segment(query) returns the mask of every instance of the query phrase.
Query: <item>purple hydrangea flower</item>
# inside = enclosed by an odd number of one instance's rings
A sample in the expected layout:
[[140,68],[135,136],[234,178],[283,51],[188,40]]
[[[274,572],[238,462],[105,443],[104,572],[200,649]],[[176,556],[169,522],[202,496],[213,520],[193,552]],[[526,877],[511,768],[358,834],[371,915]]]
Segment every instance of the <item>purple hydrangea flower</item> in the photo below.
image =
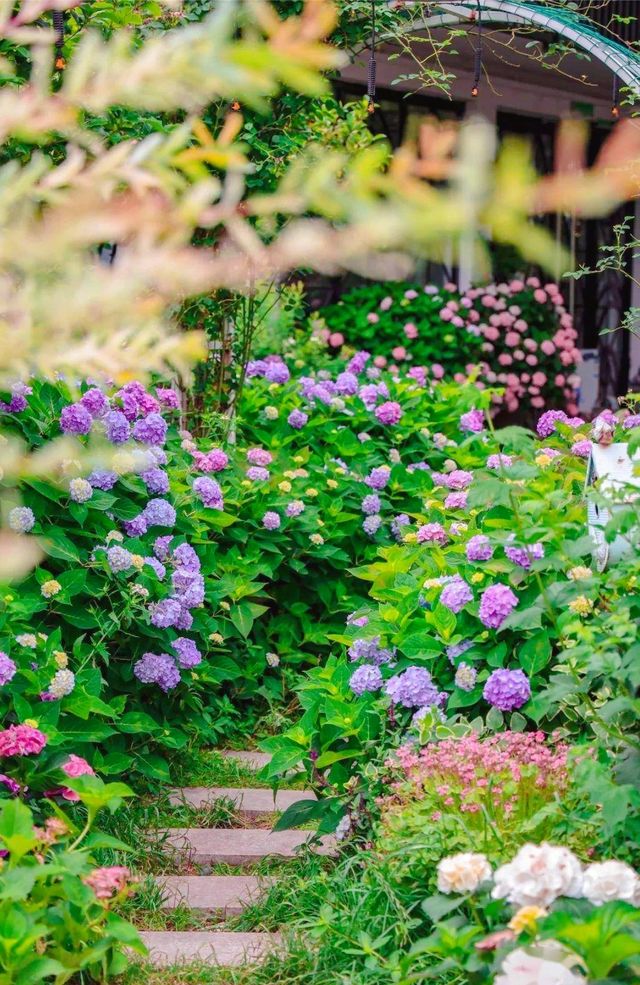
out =
[[188,608],[182,606],[180,613],[174,624],[175,628],[181,631],[186,631],[190,630],[193,624],[193,618],[190,613]]
[[22,534],[28,533],[32,529],[35,524],[35,516],[30,507],[14,507],[9,511],[8,518],[8,525],[10,529],[17,533]]
[[[591,453],[591,441],[587,439],[576,441],[571,447],[571,452],[579,457],[587,459]],[[637,418],[640,424],[640,414]]]
[[169,553],[170,544],[173,539],[173,535],[164,535],[155,539],[153,546],[153,551],[156,557],[161,561],[167,560]]
[[273,455],[266,449],[257,447],[248,449],[246,455],[247,459],[251,465],[261,466],[265,467],[272,463],[273,459]]
[[62,431],[67,434],[86,435],[91,430],[93,419],[87,408],[80,403],[74,403],[64,407],[60,416],[60,426]]
[[476,684],[477,670],[473,667],[463,662],[461,662],[456,670],[454,681],[456,686],[462,690],[469,692],[473,690]]
[[483,431],[485,426],[484,412],[475,408],[463,414],[462,414],[459,420],[459,428],[464,432],[475,433],[479,433]]
[[466,640],[456,644],[449,645],[446,649],[446,654],[450,662],[452,663],[460,656],[473,646],[473,642],[470,640]]
[[245,368],[245,374],[248,379],[258,376],[263,377],[265,373],[267,364],[265,360],[255,360],[248,362]]
[[272,531],[278,529],[280,526],[281,520],[279,514],[274,511],[267,511],[262,518],[262,523],[264,528]]
[[9,682],[14,676],[17,671],[16,663],[3,651],[0,651],[0,686],[3,686]]
[[163,445],[166,439],[167,431],[168,427],[167,423],[159,413],[150,413],[145,417],[140,419],[134,424],[133,431],[133,437],[138,441],[145,444],[157,446]]
[[180,681],[180,674],[175,662],[171,656],[165,653],[160,654],[146,653],[134,664],[133,673],[142,683],[156,683],[165,693],[177,686]]
[[130,569],[132,565],[132,555],[128,550],[120,546],[116,545],[106,550],[106,557],[110,570],[115,573],[125,571]]
[[552,459],[560,457],[562,453],[557,449],[549,447],[543,447],[539,449],[539,455],[544,455]]
[[479,612],[479,617],[484,626],[490,628],[499,628],[518,603],[518,598],[508,586],[501,583],[496,583],[485,590],[481,596]]
[[368,476],[364,480],[365,484],[371,488],[380,491],[386,487],[390,479],[390,469],[385,466],[381,466],[372,469]]
[[304,513],[305,506],[304,502],[300,500],[295,500],[288,503],[286,507],[285,512],[287,517],[295,517],[299,516],[303,511]]
[[473,600],[473,593],[469,585],[462,578],[456,577],[443,588],[440,597],[440,602],[452,612],[457,613],[461,611],[465,605]]
[[411,666],[404,671],[391,678],[386,682],[385,689],[386,694],[390,697],[393,704],[400,704],[407,708],[416,708],[442,704],[443,697],[433,683],[430,673],[424,668],[416,666]]
[[182,608],[180,604],[176,599],[169,598],[160,601],[149,606],[150,618],[151,623],[158,628],[167,628],[175,625],[181,614]]
[[366,692],[371,692],[379,690],[382,687],[383,681],[382,675],[378,667],[370,664],[363,664],[354,671],[349,680],[349,686],[355,695],[359,696]]
[[362,527],[365,533],[370,536],[374,536],[380,527],[382,522],[382,518],[379,514],[367,515],[362,523]]
[[169,479],[167,474],[162,469],[154,467],[141,473],[141,477],[148,491],[153,494],[159,495],[166,494],[169,490]]
[[[393,662],[395,655],[395,649],[391,649],[380,647],[380,637],[378,636],[371,639],[359,638],[354,640],[348,650],[350,661],[363,660],[376,665]],[[364,616],[357,620],[347,621],[348,625],[366,625],[368,618]],[[365,622],[360,621],[364,618]]]
[[538,560],[544,558],[544,548],[542,544],[538,542],[524,547],[517,547],[505,545],[505,554],[508,558],[513,563],[524,569],[529,569],[533,560]]
[[268,481],[270,477],[270,471],[260,466],[250,466],[246,471],[246,477],[252,481]]
[[146,454],[148,458],[153,464],[155,466],[162,466],[168,464],[168,457],[166,452],[163,448],[156,446],[149,446],[146,450]]
[[20,793],[21,788],[19,783],[4,774],[0,774],[0,781],[9,791],[12,795],[16,795]]
[[[624,429],[632,429],[640,426],[640,414],[636,414],[629,416],[623,420],[622,425]],[[572,450],[575,450],[575,445],[574,447]]]
[[88,477],[89,482],[94,489],[98,489],[104,491],[110,491],[118,480],[118,475],[114,472],[106,470],[94,470]]
[[359,400],[360,399],[368,411],[373,411],[377,403],[380,395],[378,384],[364,384],[358,391]]
[[186,569],[193,571],[200,571],[201,566],[199,558],[195,550],[188,543],[184,543],[175,548],[172,555],[175,563]]
[[379,513],[381,506],[381,502],[380,497],[374,493],[365,496],[361,503],[361,510],[368,515]]
[[359,383],[355,373],[348,370],[341,373],[336,377],[336,388],[338,393],[343,396],[351,396],[357,394]]
[[173,572],[172,577],[172,583],[176,599],[179,601],[182,609],[190,609],[202,605],[205,597],[205,584],[201,573],[180,567]]
[[128,536],[133,537],[137,537],[141,536],[147,532],[148,526],[144,513],[142,513],[132,519],[123,522],[123,526]]
[[164,526],[173,527],[176,522],[176,512],[174,508],[168,501],[161,499],[152,499],[148,503],[143,512],[147,526]]
[[556,429],[556,423],[559,421],[566,423],[568,419],[566,413],[561,410],[549,410],[542,414],[538,420],[536,429],[539,436],[544,438],[550,436]]
[[347,626],[356,626],[360,628],[368,624],[369,620],[368,615],[362,615],[358,616],[356,611],[355,611],[347,615],[346,622]]
[[489,469],[494,470],[498,470],[501,468],[509,468],[512,464],[513,460],[511,456],[503,453],[496,453],[488,456],[486,464]]
[[371,357],[371,354],[365,350],[361,350],[356,352],[347,365],[346,371],[353,374],[361,374],[365,368],[367,363]]
[[206,453],[196,451],[193,453],[194,463],[197,469],[206,473],[223,471],[228,465],[228,457],[222,449],[215,448]]
[[104,418],[106,436],[109,441],[114,444],[122,444],[129,440],[131,430],[130,425],[124,413],[118,410],[114,410],[107,413]]
[[189,669],[198,665],[202,662],[202,654],[198,649],[194,641],[185,637],[178,637],[171,644],[172,648],[178,655],[178,663],[181,668],[185,669]]
[[446,496],[444,503],[445,507],[449,509],[465,509],[467,505],[467,491],[452,491]]
[[221,510],[224,508],[222,489],[217,481],[206,476],[202,476],[195,479],[193,483],[193,490],[206,507]]
[[385,425],[394,425],[399,423],[403,413],[401,405],[395,401],[386,401],[375,409],[375,416],[379,422]]
[[502,711],[512,711],[519,708],[527,702],[531,695],[531,688],[527,675],[520,669],[513,670],[503,669],[496,669],[491,674],[484,685],[483,696],[488,703]]
[[289,380],[290,374],[286,365],[282,362],[271,361],[267,363],[266,368],[263,376],[270,382],[278,384],[284,384]]
[[435,522],[421,525],[417,530],[416,539],[418,543],[424,543],[429,542],[443,544],[447,542],[448,536],[442,525],[439,523]]
[[469,561],[486,561],[493,557],[494,549],[491,545],[488,537],[482,534],[478,534],[471,537],[467,543],[466,548],[466,556]]
[[397,539],[401,539],[403,534],[403,528],[410,525],[411,521],[409,516],[406,514],[398,514],[391,522],[391,530],[393,534]]
[[308,414],[298,409],[293,409],[287,419],[289,425],[295,429],[301,429],[308,423]]
[[146,556],[144,559],[145,564],[152,568],[159,580],[163,580],[166,574],[166,569],[163,563],[156,558],[151,556]]
[[179,408],[179,396],[177,392],[171,388],[156,387],[155,390],[158,401],[165,409],[175,409]]
[[85,409],[89,412],[92,418],[101,418],[109,409],[109,400],[101,390],[96,387],[93,387],[86,391],[81,398],[80,402]]

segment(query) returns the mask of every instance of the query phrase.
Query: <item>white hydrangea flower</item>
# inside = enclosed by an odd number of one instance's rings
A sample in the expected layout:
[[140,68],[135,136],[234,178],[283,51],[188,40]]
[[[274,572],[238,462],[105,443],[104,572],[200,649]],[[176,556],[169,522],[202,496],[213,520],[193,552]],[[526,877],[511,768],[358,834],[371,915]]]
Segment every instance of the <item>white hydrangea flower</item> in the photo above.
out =
[[266,419],[269,420],[276,420],[279,416],[279,412],[277,408],[272,405],[266,405],[263,412]]
[[494,887],[492,894],[494,898],[503,898],[518,906],[533,905],[548,907],[559,897],[564,896],[578,898],[582,896],[582,866],[576,856],[567,848],[544,843],[538,845],[530,844],[523,845],[511,862],[498,868],[494,876]]
[[490,864],[484,854],[466,852],[444,858],[437,865],[437,885],[438,891],[446,894],[472,892],[476,891],[480,884],[490,879],[492,872]]
[[25,634],[20,634],[15,637],[16,641],[19,645],[33,649],[35,649],[37,645],[37,639],[35,635],[28,633],[23,633]]
[[614,900],[621,900],[637,905],[640,900],[640,878],[633,868],[626,863],[615,860],[609,860],[602,862],[592,863],[585,868],[583,880],[583,896],[596,906]]
[[122,533],[116,530],[112,530],[107,533],[105,540],[108,543],[112,541],[116,541],[122,544],[124,537]]
[[72,500],[78,503],[83,503],[89,500],[93,494],[93,488],[89,482],[86,479],[78,477],[71,480],[69,484],[69,493]]
[[72,693],[75,686],[75,676],[73,672],[67,669],[59,669],[50,682],[48,690],[50,694],[59,699]]
[[561,963],[530,954],[522,949],[516,949],[506,956],[501,971],[494,979],[494,985],[587,985],[587,979]]
[[335,831],[335,837],[337,841],[341,841],[345,839],[351,831],[352,825],[351,815],[346,814],[339,821]]
[[266,652],[266,662],[269,667],[274,668],[279,665],[280,661],[278,654],[271,652]]

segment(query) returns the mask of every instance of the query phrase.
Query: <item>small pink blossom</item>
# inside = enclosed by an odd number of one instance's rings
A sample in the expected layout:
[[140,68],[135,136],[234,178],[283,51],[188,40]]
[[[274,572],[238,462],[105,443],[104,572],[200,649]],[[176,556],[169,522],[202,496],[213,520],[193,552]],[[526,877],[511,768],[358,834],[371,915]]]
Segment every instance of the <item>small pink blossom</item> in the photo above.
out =
[[331,347],[335,348],[339,348],[343,345],[345,340],[343,334],[338,332],[335,332],[330,335],[328,340]]
[[16,756],[32,755],[40,753],[47,743],[47,736],[38,729],[25,724],[10,725],[6,730],[0,731],[0,756]]
[[451,321],[453,317],[453,312],[449,309],[445,307],[440,310],[439,315],[440,313],[440,318],[444,321]]
[[108,866],[94,869],[83,881],[92,889],[98,899],[110,899],[115,895],[125,890],[131,875],[129,869],[123,866]]
[[436,379],[441,379],[444,377],[445,373],[444,367],[440,364],[432,364],[431,368],[431,372],[432,376]]
[[380,367],[378,368],[383,368],[387,365],[387,361],[386,357],[382,356],[376,356],[373,361],[375,366]]
[[544,386],[547,381],[546,374],[540,371],[536,371],[532,377],[532,382],[536,387],[540,387]]
[[541,350],[545,355],[550,356],[554,354],[556,350],[554,343],[550,339],[546,339],[541,342],[540,347]]
[[406,323],[403,330],[407,339],[414,339],[418,337],[418,330],[414,323]]
[[393,303],[392,297],[388,296],[384,297],[379,305],[380,310],[384,311],[388,311],[391,307]]
[[371,324],[375,324],[379,322],[379,317],[377,313],[373,312],[367,314],[367,321]]
[[520,342],[520,335],[516,332],[508,332],[505,337],[505,342],[507,346],[513,347],[517,346]]
[[498,363],[503,366],[508,366],[513,363],[513,359],[511,355],[507,353],[500,353],[498,356]]
[[397,346],[392,349],[391,355],[394,359],[400,361],[405,360],[407,354],[406,349],[402,346]]

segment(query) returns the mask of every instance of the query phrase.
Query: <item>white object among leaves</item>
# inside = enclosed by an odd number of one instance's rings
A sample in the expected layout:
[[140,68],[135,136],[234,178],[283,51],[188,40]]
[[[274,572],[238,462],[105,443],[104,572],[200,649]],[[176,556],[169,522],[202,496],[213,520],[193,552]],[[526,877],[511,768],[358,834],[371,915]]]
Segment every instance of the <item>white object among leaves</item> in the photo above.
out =
[[[623,509],[640,494],[634,490],[640,490],[640,451],[630,457],[627,443],[614,443],[606,447],[592,442],[586,481],[588,530],[594,543],[594,563],[598,571],[603,571],[609,563],[618,561],[632,550],[632,544],[628,537],[620,534],[609,544],[605,537],[605,527],[615,513]],[[589,492],[597,484],[597,492],[612,499],[608,508],[597,502]]]

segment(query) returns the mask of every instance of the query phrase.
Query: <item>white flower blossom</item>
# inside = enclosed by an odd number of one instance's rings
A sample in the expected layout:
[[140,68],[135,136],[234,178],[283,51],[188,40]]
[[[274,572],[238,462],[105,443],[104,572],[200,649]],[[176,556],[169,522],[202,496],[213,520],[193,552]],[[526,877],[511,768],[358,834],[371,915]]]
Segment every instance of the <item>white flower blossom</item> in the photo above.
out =
[[633,868],[626,863],[615,860],[609,860],[602,862],[592,863],[585,868],[583,880],[583,896],[596,906],[615,900],[620,900],[632,903],[640,902],[640,878]]
[[576,856],[567,848],[544,843],[538,845],[530,844],[523,845],[511,862],[498,868],[494,876],[494,887],[492,892],[493,898],[503,898],[518,906],[533,905],[548,907],[559,897],[564,896],[578,898],[582,896],[582,866]]
[[565,964],[529,954],[522,949],[516,949],[508,954],[503,963],[501,971],[494,979],[494,985],[587,985],[587,980],[581,975],[576,973],[569,968]]
[[437,887],[440,893],[454,893],[475,892],[482,883],[491,879],[491,868],[485,854],[466,852],[447,857],[441,860],[437,867]]

